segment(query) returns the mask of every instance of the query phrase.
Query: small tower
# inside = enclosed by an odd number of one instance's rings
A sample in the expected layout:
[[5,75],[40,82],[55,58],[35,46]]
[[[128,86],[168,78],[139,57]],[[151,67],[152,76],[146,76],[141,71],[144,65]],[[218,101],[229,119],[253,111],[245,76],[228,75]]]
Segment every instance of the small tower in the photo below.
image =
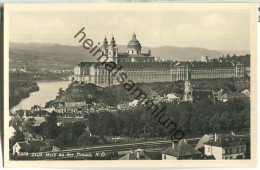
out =
[[103,55],[107,56],[108,54],[108,42],[106,36],[106,34],[103,42],[103,43],[101,47],[101,49],[103,53]]
[[151,55],[151,51],[149,47],[148,54]]
[[113,35],[112,34],[112,38],[110,43],[108,47],[108,60],[106,61],[110,62],[114,62],[117,63],[118,59],[118,48],[116,44],[116,42]]
[[183,101],[193,101],[192,93],[192,89],[191,84],[189,80],[189,69],[187,64],[186,73],[186,79],[184,85],[184,96]]

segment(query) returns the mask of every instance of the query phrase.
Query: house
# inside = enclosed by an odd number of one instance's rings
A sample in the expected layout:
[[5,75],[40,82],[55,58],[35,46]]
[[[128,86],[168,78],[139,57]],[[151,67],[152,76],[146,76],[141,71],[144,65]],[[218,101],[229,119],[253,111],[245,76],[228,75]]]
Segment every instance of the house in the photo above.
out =
[[139,102],[138,100],[133,100],[135,101],[129,102],[129,106],[132,107],[137,107],[137,106]]
[[246,96],[250,97],[250,90],[246,89],[241,92],[242,93],[246,95]]
[[243,159],[245,158],[246,148],[246,143],[242,140],[239,138],[232,135],[226,136],[220,135],[216,135],[215,133],[215,137],[207,142],[205,144],[204,154],[207,156],[214,156],[216,160],[233,159]]
[[39,111],[43,108],[42,107],[38,105],[33,105],[35,106],[31,107],[31,110],[34,111]]
[[44,117],[48,116],[51,112],[49,112],[46,110],[40,110],[38,111],[34,111],[34,116],[37,117]]
[[29,152],[27,153],[36,152],[40,152],[51,151],[52,149],[51,145],[47,143],[40,140],[30,140],[28,141],[18,142],[17,141],[13,147],[13,153],[14,155],[18,155],[22,152]]
[[65,111],[67,112],[76,113],[83,111],[88,108],[88,105],[84,102],[65,102],[65,107],[66,107]]
[[205,134],[199,141],[196,146],[195,149],[203,153],[204,153],[204,149],[205,143],[209,141],[210,140],[212,136],[210,135]]
[[171,94],[167,94],[166,97],[166,101],[170,103],[177,102],[181,101],[180,100],[180,96],[179,98],[176,94],[173,93],[169,93]]
[[55,108],[52,110],[54,110],[58,113],[64,113],[65,109],[65,102],[61,102],[60,101],[56,102],[52,102],[51,104],[51,108],[48,109]]
[[33,115],[33,114],[31,110],[25,110],[19,109],[21,110],[17,110],[15,111],[15,115],[16,115],[21,118],[25,118]]
[[118,160],[150,160],[152,159],[147,156],[145,151],[141,149],[136,149],[138,150],[132,151],[132,152],[127,154]]
[[185,140],[180,140],[177,144],[177,146],[173,141],[172,146],[171,146],[162,152],[162,160],[184,160],[197,159],[201,158],[201,152],[198,151],[188,144],[187,143]]
[[125,103],[121,103],[123,104],[118,104],[117,108],[120,110],[126,110],[130,109],[129,104]]
[[193,98],[194,103],[195,102],[201,100],[209,100],[213,102],[215,102],[215,99],[213,90],[194,90],[192,94]]
[[227,102],[227,101],[239,99],[242,100],[246,100],[250,98],[246,95],[247,94],[236,92],[232,93],[226,93],[219,97],[218,99],[223,102]]

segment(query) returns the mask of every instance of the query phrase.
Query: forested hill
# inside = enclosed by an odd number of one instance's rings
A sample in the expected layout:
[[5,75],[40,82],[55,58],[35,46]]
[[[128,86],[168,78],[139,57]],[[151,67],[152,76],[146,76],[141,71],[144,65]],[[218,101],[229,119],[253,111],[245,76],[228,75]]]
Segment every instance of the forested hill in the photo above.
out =
[[[77,64],[82,61],[91,61],[95,62],[96,60],[91,54],[80,45],[74,46],[56,44],[36,43],[14,43],[10,42],[10,52],[9,56],[10,60],[10,68],[24,66],[25,64],[32,65],[37,68],[37,67],[44,68],[72,68]],[[160,59],[171,60],[185,61],[194,60],[200,60],[201,56],[207,56],[211,59],[213,58],[217,58],[223,55],[229,54],[243,55],[251,53],[247,50],[232,50],[228,51],[212,50],[203,48],[193,47],[180,47],[170,46],[154,47],[150,48],[150,47],[142,46],[142,52],[147,54],[149,47],[151,50],[153,56],[160,57]],[[118,45],[119,52],[123,53],[127,52],[126,45]]]
[[16,105],[23,99],[29,97],[31,92],[38,91],[39,89],[39,88],[36,82],[28,80],[10,80],[9,83],[9,107],[10,109]]

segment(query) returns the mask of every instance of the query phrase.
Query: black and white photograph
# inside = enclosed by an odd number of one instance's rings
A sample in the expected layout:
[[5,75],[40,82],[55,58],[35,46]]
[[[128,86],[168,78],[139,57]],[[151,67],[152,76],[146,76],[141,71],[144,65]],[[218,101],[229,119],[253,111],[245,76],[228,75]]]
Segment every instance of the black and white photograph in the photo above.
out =
[[[103,162],[117,164],[124,160],[126,166],[138,165],[139,161],[145,164],[168,164],[175,167],[184,166],[222,166],[218,163],[228,166],[256,166],[256,71],[256,28],[258,8],[255,4],[170,4],[163,3],[117,4],[94,4],[70,5],[52,4],[7,4],[4,18],[6,22],[4,26],[9,36],[5,39],[4,69],[5,73],[5,142],[5,160],[10,167],[18,165],[28,167],[30,162],[39,167],[48,166],[41,161],[52,161],[59,167],[63,167],[63,163],[85,167],[88,163],[97,164]],[[207,162],[199,164],[197,160]]]

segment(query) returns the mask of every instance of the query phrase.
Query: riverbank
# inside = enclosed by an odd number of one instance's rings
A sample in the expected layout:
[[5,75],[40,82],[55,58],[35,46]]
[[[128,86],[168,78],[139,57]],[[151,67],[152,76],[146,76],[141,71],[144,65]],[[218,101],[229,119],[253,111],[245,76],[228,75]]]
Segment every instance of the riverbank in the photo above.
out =
[[21,102],[21,100],[30,96],[30,93],[37,91],[39,91],[39,87],[36,82],[29,80],[10,80],[9,83],[9,106],[10,110],[12,108]]
[[23,98],[19,103],[15,103],[17,104],[9,110],[14,111],[18,109],[28,109],[30,110],[34,105],[38,105],[39,106],[44,107],[46,103],[47,102],[56,98],[57,93],[58,93],[60,88],[65,89],[69,87],[67,86],[71,83],[68,81],[34,81],[36,82],[38,87],[39,87],[39,90],[35,91],[32,91],[29,96],[26,97],[28,98]]

